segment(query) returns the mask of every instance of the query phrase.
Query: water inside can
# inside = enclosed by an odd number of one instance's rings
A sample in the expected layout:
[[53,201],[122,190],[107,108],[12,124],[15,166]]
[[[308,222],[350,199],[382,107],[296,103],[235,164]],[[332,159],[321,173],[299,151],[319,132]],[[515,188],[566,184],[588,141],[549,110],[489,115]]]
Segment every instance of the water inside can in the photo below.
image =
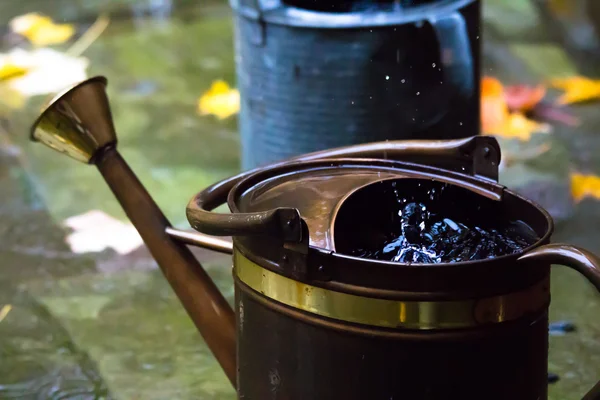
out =
[[[480,260],[518,253],[536,242],[540,238],[526,223],[507,214],[501,203],[477,195],[463,188],[435,181],[405,179],[381,182],[367,189],[365,193],[357,193],[358,197],[349,201],[356,203],[348,205],[346,210],[340,210],[340,217],[347,220],[336,227],[336,231],[350,229],[357,233],[358,240],[341,240],[346,253],[358,257],[395,262],[432,264]],[[370,218],[359,217],[355,226],[351,228],[347,212],[369,213],[368,209],[361,210],[356,208],[360,202],[372,204],[374,215]],[[336,238],[336,244],[341,241]]]

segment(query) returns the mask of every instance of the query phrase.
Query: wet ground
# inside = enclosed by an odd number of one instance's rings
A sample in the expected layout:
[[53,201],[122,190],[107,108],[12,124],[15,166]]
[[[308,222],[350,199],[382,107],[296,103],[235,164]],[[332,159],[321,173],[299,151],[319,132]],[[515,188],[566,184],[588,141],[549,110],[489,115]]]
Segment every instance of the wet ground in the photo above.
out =
[[[35,97],[21,109],[0,108],[0,309],[10,310],[0,321],[0,399],[234,399],[233,390],[143,247],[123,256],[109,249],[98,253],[74,254],[65,241],[64,219],[97,209],[124,221],[124,215],[96,171],[27,141],[27,130],[43,99]],[[223,1],[162,2],[24,0],[0,4],[0,23],[25,12],[36,11],[89,26],[100,11],[111,11],[111,25],[84,55],[91,60],[90,75],[103,74],[109,78],[108,90],[119,132],[121,152],[174,224],[185,227],[184,206],[192,195],[204,186],[238,171],[238,141],[235,118],[223,121],[196,115],[196,100],[216,78],[234,82],[232,23],[229,8]],[[594,2],[573,1],[575,11],[558,20],[549,19],[533,0],[489,0],[485,2],[485,73],[499,77],[506,83],[535,83],[557,75],[586,74],[600,78],[599,46],[594,47],[594,21],[600,21],[600,11],[583,7]],[[556,241],[567,241],[600,253],[600,209],[594,199],[575,204],[569,197],[568,175],[572,169],[600,175],[600,116],[597,103],[575,108],[584,123],[577,129],[558,128],[550,135],[537,135],[528,143],[502,140],[504,152],[513,159],[502,172],[502,181],[543,203],[557,217]],[[571,319],[579,329],[575,332],[551,338],[550,369],[561,377],[550,389],[552,400],[579,399],[600,373],[600,299],[580,275],[557,266],[553,273],[552,320]],[[230,301],[233,293],[228,257],[201,250],[197,253]],[[547,142],[552,150],[537,159],[520,161],[520,156]],[[153,12],[143,8],[154,3]]]

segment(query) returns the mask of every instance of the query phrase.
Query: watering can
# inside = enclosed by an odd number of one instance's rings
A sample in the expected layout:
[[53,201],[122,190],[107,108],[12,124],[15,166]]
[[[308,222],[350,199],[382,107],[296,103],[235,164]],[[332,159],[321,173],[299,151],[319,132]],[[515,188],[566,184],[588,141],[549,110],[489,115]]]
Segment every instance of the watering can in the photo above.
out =
[[242,148],[241,161],[243,171],[311,152],[343,146],[387,140],[412,139],[453,139],[473,136],[479,134],[480,90],[481,2],[477,0],[230,0],[234,16],[237,82],[241,104],[239,123]]
[[[187,218],[197,233],[173,228],[119,153],[103,77],[93,77],[56,96],[34,124],[31,138],[82,162],[95,165],[134,224],[173,289],[237,391],[238,399],[263,400],[388,399],[534,400],[547,399],[548,320],[550,264],[562,264],[579,272],[600,291],[600,260],[588,251],[566,244],[550,244],[554,222],[546,211],[497,182],[501,150],[494,138],[481,136],[443,141],[389,141],[321,151],[246,172],[213,185],[197,194],[187,205]],[[354,249],[376,239],[380,228],[391,219],[385,194],[390,188],[416,194],[420,187],[439,184],[456,194],[449,207],[468,214],[480,209],[485,218],[520,220],[535,232],[536,240],[520,251],[488,259],[434,264],[404,263],[371,259],[352,254]],[[232,254],[235,285],[234,312],[186,245],[194,245]],[[600,385],[596,385],[583,399],[600,400]],[[210,211],[227,202],[231,213],[221,214]],[[218,237],[233,236],[233,242]]]

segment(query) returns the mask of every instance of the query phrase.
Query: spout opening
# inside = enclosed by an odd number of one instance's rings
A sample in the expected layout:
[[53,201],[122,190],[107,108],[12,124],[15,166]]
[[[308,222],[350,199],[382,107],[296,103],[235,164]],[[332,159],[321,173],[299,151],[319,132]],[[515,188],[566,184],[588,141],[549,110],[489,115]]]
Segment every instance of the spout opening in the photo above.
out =
[[106,87],[108,83],[107,77],[101,76],[95,76],[70,86],[64,89],[53,96],[44,107],[41,113],[35,120],[30,129],[29,135],[30,141],[35,142],[39,142],[39,139],[36,135],[40,122],[46,118],[48,112],[50,112],[54,105],[64,97],[80,87],[88,84],[97,82],[102,84]]

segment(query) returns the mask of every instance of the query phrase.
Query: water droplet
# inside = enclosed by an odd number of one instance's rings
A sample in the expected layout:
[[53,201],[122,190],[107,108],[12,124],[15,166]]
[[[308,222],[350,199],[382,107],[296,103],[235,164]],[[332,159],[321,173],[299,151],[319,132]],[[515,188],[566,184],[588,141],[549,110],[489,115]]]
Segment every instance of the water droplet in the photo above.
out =
[[463,122],[459,122],[459,125],[462,126],[463,124]]
[[420,92],[416,92],[416,95],[419,96],[420,94]]
[[402,78],[401,83],[405,83],[405,81],[407,80],[403,79]]
[[389,80],[390,79],[389,75],[386,75],[386,80]]
[[435,68],[436,67],[436,63],[432,63],[432,67]]

